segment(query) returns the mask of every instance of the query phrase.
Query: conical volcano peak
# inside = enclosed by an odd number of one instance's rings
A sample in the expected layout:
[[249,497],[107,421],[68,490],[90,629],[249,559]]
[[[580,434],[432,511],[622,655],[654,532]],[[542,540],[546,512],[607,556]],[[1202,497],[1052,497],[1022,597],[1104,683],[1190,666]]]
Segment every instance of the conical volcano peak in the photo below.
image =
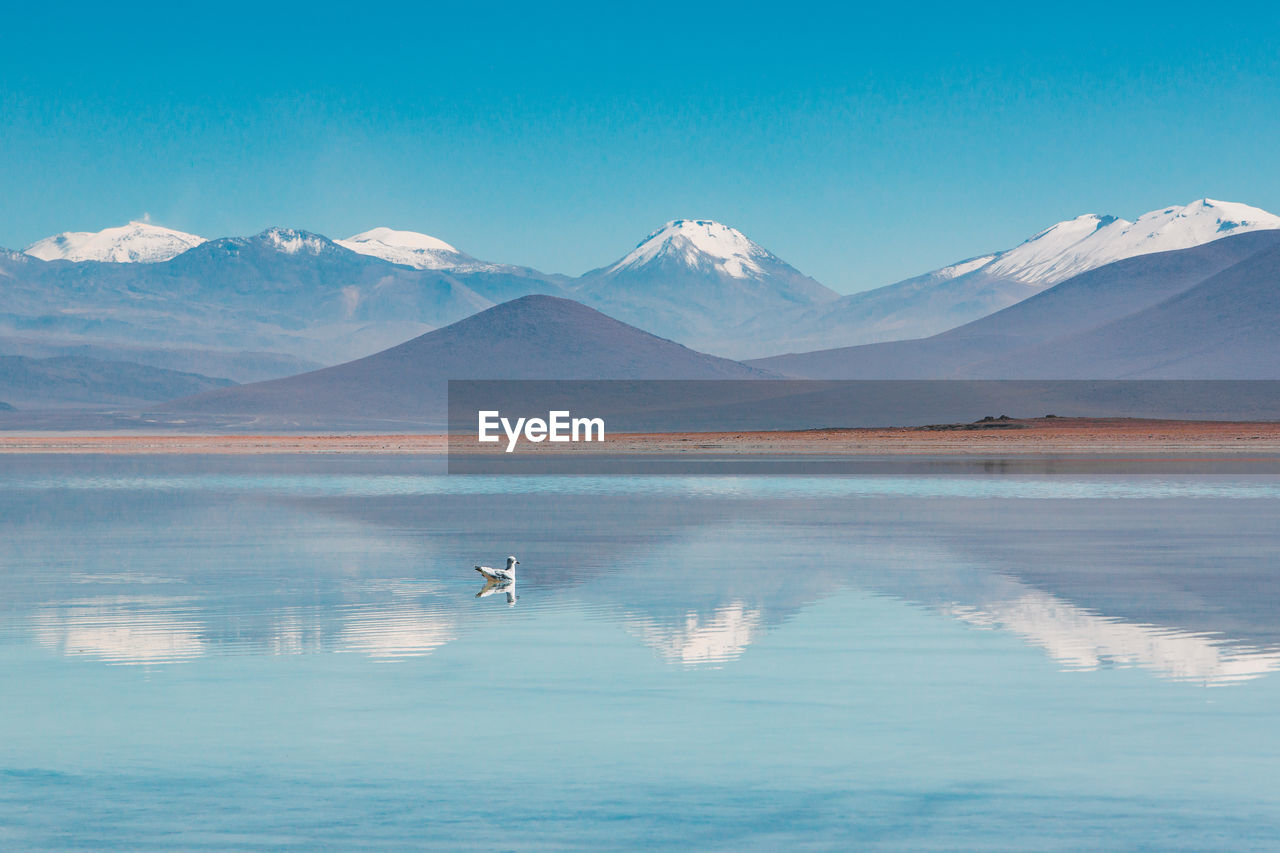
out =
[[734,278],[754,277],[765,273],[760,261],[775,258],[772,254],[749,239],[739,231],[716,221],[704,219],[680,219],[671,221],[651,234],[630,253],[607,271],[611,272],[642,267],[657,261],[675,261],[691,268],[713,267]]

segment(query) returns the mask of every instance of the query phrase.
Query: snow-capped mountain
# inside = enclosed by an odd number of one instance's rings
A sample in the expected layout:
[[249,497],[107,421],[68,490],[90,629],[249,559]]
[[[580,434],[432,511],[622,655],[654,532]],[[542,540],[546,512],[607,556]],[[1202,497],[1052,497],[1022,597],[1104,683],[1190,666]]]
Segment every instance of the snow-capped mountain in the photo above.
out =
[[789,308],[807,308],[836,300],[837,294],[801,273],[735,229],[711,220],[682,219],[668,222],[616,262],[585,274],[574,287],[574,296],[616,318],[695,347],[718,338],[749,318]]
[[320,234],[287,227],[270,227],[252,236],[208,239],[173,257],[149,263],[47,261],[30,254],[0,252],[0,351],[43,356],[88,353],[110,360],[128,360],[206,372],[242,381],[275,376],[371,354],[510,299],[534,293],[563,294],[567,279],[513,266],[488,264],[458,253],[469,262],[465,269],[420,269],[354,251]]
[[103,350],[210,351],[250,356],[246,371],[222,374],[237,379],[260,373],[259,367],[297,361],[332,363],[366,355],[493,306],[494,302],[447,273],[408,268],[350,251],[317,234],[290,228],[269,228],[253,236],[209,239],[166,261],[147,263],[48,262],[24,254],[18,262],[0,256],[0,336],[49,349],[77,345]]
[[1280,228],[1280,218],[1261,209],[1238,203],[1217,201],[1205,198],[1183,206],[1168,207],[1146,213],[1133,222],[1111,216],[1087,215],[1057,224],[1031,238],[1016,248],[1000,253],[980,269],[990,276],[1040,284],[1053,284],[1084,272],[1124,258],[1197,246],[1226,236],[1257,230]]
[[1280,229],[1280,216],[1243,204],[1202,199],[1183,206],[1172,206],[1146,213],[1133,222],[1113,216],[1087,214],[1055,224],[1013,248],[964,261],[881,288],[845,296],[829,304],[754,319],[723,341],[707,342],[707,350],[739,359],[761,352],[767,344],[775,347],[774,353],[809,351],[872,343],[928,337],[1003,309],[1080,274],[1126,258],[1202,245],[1225,237],[1257,230]]
[[479,262],[442,240],[419,232],[396,230],[385,227],[378,227],[334,242],[357,253],[378,257],[393,263],[420,269],[451,269]]
[[[1280,229],[1245,232],[1189,248],[1133,256],[1084,272],[1005,309],[929,338],[876,343],[767,358],[749,363],[790,375],[829,379],[1280,379],[1280,242]],[[1240,393],[1237,389],[1222,391],[1227,397]]]
[[710,220],[674,220],[648,236],[629,254],[606,270],[607,275],[669,260],[694,270],[720,272],[734,278],[762,277],[765,273],[764,265],[782,263],[777,258],[735,229]]
[[254,238],[282,253],[292,255],[296,254],[319,255],[330,250],[335,246],[334,242],[323,236],[296,229],[279,227],[272,227],[261,232]]
[[[166,269],[180,270],[184,274],[195,273],[208,279],[208,283],[240,281],[243,270],[252,269],[252,276],[261,276],[264,281],[275,281],[276,270],[326,270],[335,283],[348,275],[350,270],[376,261],[352,253],[324,236],[303,230],[283,227],[271,227],[249,237],[224,237],[206,241],[166,264]],[[232,268],[237,271],[233,276],[228,273]],[[316,285],[327,284],[317,279]]]
[[[631,325],[706,352],[735,359],[929,336],[999,311],[1085,272],[1139,256],[1197,246],[1247,232],[1280,231],[1280,217],[1246,205],[1203,199],[1185,206],[1162,208],[1131,221],[1089,214],[1049,227],[1010,250],[986,253],[878,290],[840,297],[733,228],[707,219],[669,221],[619,258],[576,279],[475,259],[445,242],[423,234],[378,227],[340,242],[298,229],[271,227],[256,235],[209,240],[141,222],[92,234],[66,234],[37,243],[22,254],[0,252],[0,333],[56,355],[75,345],[109,348],[266,354],[275,366],[281,356],[324,364],[362,356],[511,299],[533,294],[568,296]],[[261,374],[249,373],[224,373],[238,379]]]
[[123,263],[154,263],[166,261],[206,241],[203,237],[142,222],[135,221],[119,227],[109,228],[96,232],[65,232],[38,241],[25,249],[26,254],[44,260],[91,261]]
[[564,295],[569,279],[565,276],[545,274],[530,268],[480,260],[435,237],[417,232],[378,227],[334,242],[345,249],[394,264],[439,273],[457,278],[476,291],[496,303],[531,294]]

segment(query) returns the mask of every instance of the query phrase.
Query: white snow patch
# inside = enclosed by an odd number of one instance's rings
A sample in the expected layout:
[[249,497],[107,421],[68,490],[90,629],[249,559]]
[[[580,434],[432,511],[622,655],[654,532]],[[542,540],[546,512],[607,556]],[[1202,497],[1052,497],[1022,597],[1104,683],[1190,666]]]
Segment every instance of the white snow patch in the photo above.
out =
[[25,254],[44,260],[92,261],[126,263],[153,263],[166,261],[206,241],[203,237],[142,222],[133,221],[124,226],[109,228],[96,232],[64,232],[38,241],[25,249]]
[[733,278],[747,278],[764,274],[760,261],[774,259],[771,254],[736,230],[713,220],[672,220],[642,241],[633,251],[606,271],[610,273],[625,269],[639,267],[663,258],[673,258],[691,267],[709,265]]
[[380,258],[389,262],[421,269],[449,269],[473,265],[474,261],[453,246],[440,239],[417,232],[396,230],[385,227],[378,227],[335,242],[340,246],[361,254]]
[[326,239],[313,234],[292,229],[282,228],[270,228],[263,232],[260,236],[280,252],[287,254],[296,254],[303,253],[317,255],[325,251],[329,243]]
[[1152,253],[1189,248],[1232,235],[1251,231],[1280,228],[1280,218],[1264,210],[1238,203],[1202,199],[1183,206],[1172,206],[1143,214],[1136,222],[1090,214],[1057,224],[1001,255],[983,270],[991,275],[1046,286],[1118,260]]
[[932,274],[936,279],[945,280],[955,278],[981,268],[1000,255],[992,254],[964,261],[937,270]]

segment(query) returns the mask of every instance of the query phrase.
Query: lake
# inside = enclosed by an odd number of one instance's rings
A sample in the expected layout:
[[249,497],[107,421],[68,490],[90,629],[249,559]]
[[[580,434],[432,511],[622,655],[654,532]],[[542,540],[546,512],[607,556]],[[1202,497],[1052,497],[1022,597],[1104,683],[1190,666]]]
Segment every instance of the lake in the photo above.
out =
[[[1118,474],[889,463],[836,476],[447,476],[442,458],[408,456],[116,457],[0,456],[0,849],[512,849],[890,850],[1277,849],[1280,841],[1280,544],[1280,475],[1141,470]],[[509,553],[521,559],[515,588],[486,590],[473,564],[501,565]]]

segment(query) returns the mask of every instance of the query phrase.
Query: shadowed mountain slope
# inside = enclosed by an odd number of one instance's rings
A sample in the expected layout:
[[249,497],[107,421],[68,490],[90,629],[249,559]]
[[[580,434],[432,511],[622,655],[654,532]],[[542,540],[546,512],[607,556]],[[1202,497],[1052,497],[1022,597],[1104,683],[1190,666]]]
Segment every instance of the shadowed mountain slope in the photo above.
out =
[[527,296],[495,307],[372,356],[298,376],[205,394],[164,407],[167,411],[267,415],[311,415],[390,418],[436,417],[443,413],[447,379],[760,379],[772,375],[736,362],[700,353],[620,322],[571,300],[548,296]]
[[1280,379],[1280,242],[1269,248],[1150,308],[1082,333],[1054,341],[978,366],[981,371],[1012,377],[1114,376],[1119,378]]

